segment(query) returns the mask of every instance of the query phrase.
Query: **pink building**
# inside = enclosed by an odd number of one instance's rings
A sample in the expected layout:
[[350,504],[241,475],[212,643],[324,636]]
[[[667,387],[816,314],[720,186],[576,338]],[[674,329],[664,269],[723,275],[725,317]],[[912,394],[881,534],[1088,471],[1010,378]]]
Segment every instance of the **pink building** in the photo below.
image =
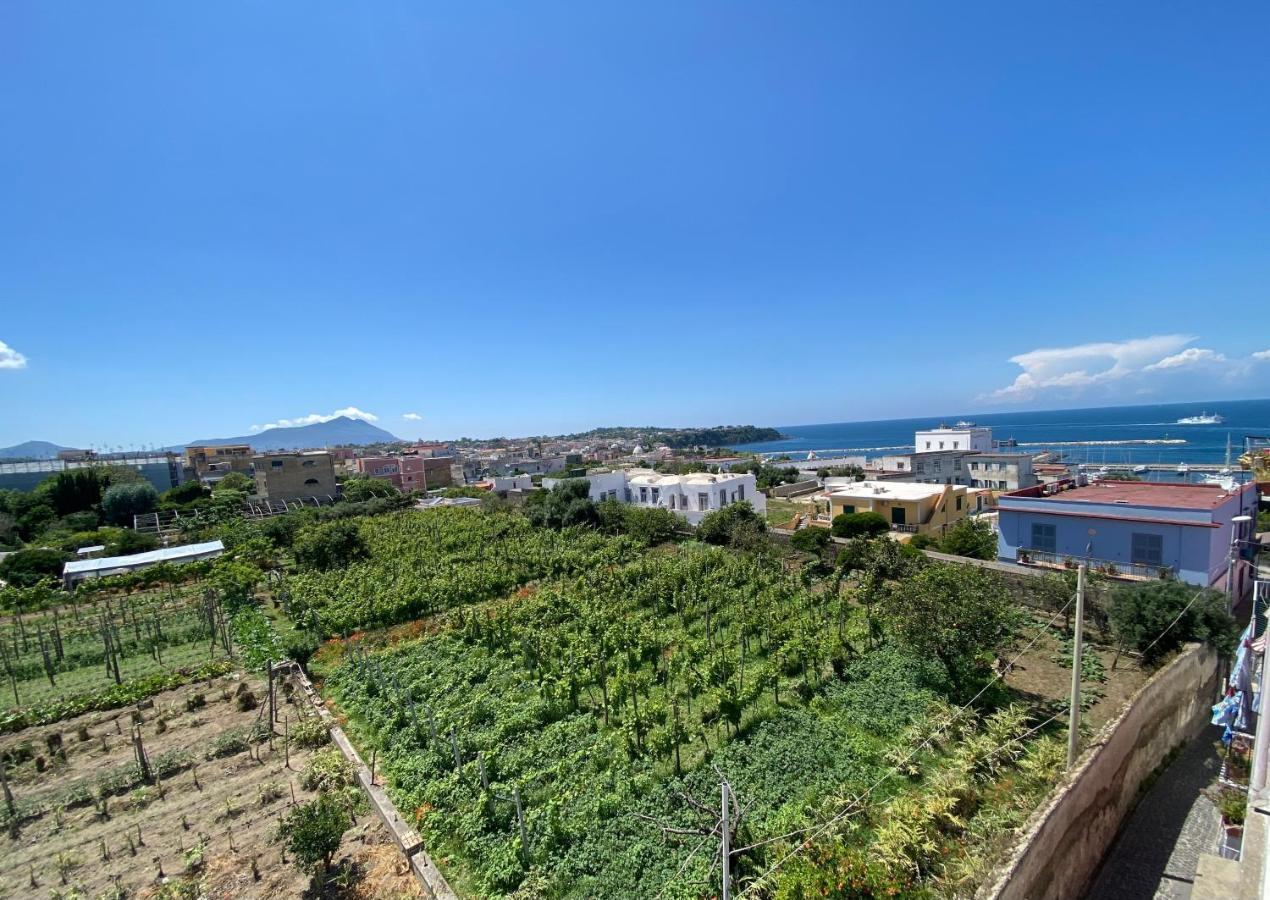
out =
[[452,459],[448,457],[435,458],[419,456],[373,456],[355,459],[356,470],[361,475],[388,480],[401,491],[428,490],[452,485],[451,468]]

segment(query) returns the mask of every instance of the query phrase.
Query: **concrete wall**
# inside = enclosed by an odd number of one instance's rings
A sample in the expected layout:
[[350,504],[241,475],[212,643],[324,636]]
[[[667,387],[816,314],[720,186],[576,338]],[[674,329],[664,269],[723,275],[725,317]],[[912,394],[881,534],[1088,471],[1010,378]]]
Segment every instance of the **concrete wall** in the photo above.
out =
[[819,481],[814,479],[776,486],[770,489],[769,494],[776,497],[783,497],[796,496],[801,494],[810,493],[819,489],[820,485]]
[[1073,900],[1082,896],[1147,779],[1175,748],[1194,738],[1208,722],[1209,709],[1218,689],[1218,656],[1206,646],[1193,645],[1149,680],[1118,719],[1106,725],[1079,760],[1075,772],[1057,788],[1047,804],[1031,817],[1010,858],[987,880],[976,896],[982,900]]
[[326,725],[333,742],[354,768],[360,785],[367,796],[373,809],[388,830],[394,842],[406,857],[411,868],[424,890],[426,896],[435,900],[458,900],[457,896],[422,845],[422,840],[416,831],[403,820],[393,803],[331,714],[301,668],[293,662],[286,662],[274,667],[274,677],[290,677],[300,688],[309,701],[313,709]]

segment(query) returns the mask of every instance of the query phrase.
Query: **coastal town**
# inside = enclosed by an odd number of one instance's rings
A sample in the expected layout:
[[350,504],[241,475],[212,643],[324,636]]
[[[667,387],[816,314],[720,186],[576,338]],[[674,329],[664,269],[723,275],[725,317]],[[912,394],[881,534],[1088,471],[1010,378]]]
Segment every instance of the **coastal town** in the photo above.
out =
[[[565,876],[560,868],[599,837],[592,824],[553,850],[545,837],[561,775],[528,760],[566,722],[601,741],[566,766],[617,765],[625,778],[666,779],[651,798],[608,792],[636,817],[621,830],[631,849],[658,859],[634,880],[639,892],[696,896],[698,881],[767,896],[768,885],[811,884],[880,850],[891,816],[932,802],[928,787],[889,784],[866,843],[769,882],[761,870],[781,858],[742,846],[769,841],[774,827],[744,816],[776,773],[749,748],[758,739],[787,741],[785,719],[844,680],[864,691],[887,653],[927,651],[941,673],[903,680],[912,702],[943,704],[965,741],[1018,741],[974,795],[981,810],[1007,811],[992,794],[998,779],[1026,779],[1000,825],[951,827],[931,810],[923,831],[938,857],[919,856],[941,880],[996,896],[1032,896],[1081,815],[1100,809],[1065,877],[1073,889],[1114,897],[1134,869],[1121,847],[1158,795],[1213,761],[1203,791],[1182,805],[1188,842],[1164,858],[1193,881],[1192,897],[1242,896],[1233,886],[1256,883],[1265,851],[1265,823],[1246,813],[1264,792],[1270,743],[1255,712],[1263,667],[1270,564],[1260,553],[1270,521],[1270,440],[1247,434],[1235,463],[1190,474],[1092,466],[1061,450],[1027,451],[982,425],[961,421],[916,429],[905,452],[735,451],[789,438],[767,428],[614,429],[550,438],[317,445],[327,430],[286,449],[234,440],[135,452],[22,445],[53,455],[0,462],[0,594],[10,615],[0,645],[12,699],[0,742],[11,847],[0,853],[0,883],[8,896],[63,883],[117,896],[272,896],[294,890],[305,874],[383,879],[395,896],[516,895],[534,877],[596,896],[627,896],[626,877],[602,865]],[[870,723],[859,736],[929,735],[903,760],[897,747],[872,760],[834,753],[813,763],[785,746],[786,791],[861,767],[880,783],[909,780],[916,758],[942,774],[967,751],[956,741],[937,752],[924,714],[895,731]],[[718,821],[699,830],[725,854],[698,858],[663,837],[708,810],[711,777],[726,791]],[[905,867],[869,869],[868,891],[925,891],[928,877]],[[484,666],[517,664],[487,684],[447,656],[474,640],[488,644]],[[489,730],[481,716],[544,703],[528,732]],[[657,637],[656,584],[666,584],[686,631]],[[786,622],[750,625],[740,595],[769,595]],[[637,579],[624,590],[593,581],[605,557]],[[479,835],[456,843],[455,817],[484,802]],[[556,591],[572,610],[556,624],[536,595]],[[804,820],[814,829],[843,815],[833,801]],[[494,847],[511,850],[511,870],[489,868]],[[972,713],[976,699],[996,683],[1003,699]],[[472,614],[504,596],[521,599],[500,613]],[[692,672],[729,660],[719,681]],[[219,809],[194,798],[215,783]],[[722,577],[717,599],[692,593]],[[931,854],[904,842],[886,853]]]

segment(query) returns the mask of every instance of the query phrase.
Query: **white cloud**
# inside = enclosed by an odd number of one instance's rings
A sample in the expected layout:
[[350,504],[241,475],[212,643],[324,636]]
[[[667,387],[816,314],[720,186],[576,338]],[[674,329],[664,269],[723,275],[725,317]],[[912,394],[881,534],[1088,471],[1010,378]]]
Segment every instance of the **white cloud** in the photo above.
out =
[[1012,357],[1010,361],[1024,369],[1010,385],[991,392],[985,399],[1008,400],[1025,400],[1046,389],[1081,388],[1119,379],[1143,370],[1161,357],[1176,353],[1196,338],[1186,335],[1161,335],[1120,341],[1090,343],[1069,347],[1038,349]]
[[409,412],[402,415],[402,418],[409,421],[422,421],[422,416],[417,413],[413,412]]
[[358,419],[372,423],[378,421],[378,416],[351,406],[339,409],[329,414],[313,414],[291,419],[282,419],[262,425],[253,425],[250,430],[254,432],[263,431],[275,428],[304,426],[331,421],[340,417]]
[[1195,348],[1191,347],[1173,355],[1168,356],[1146,367],[1143,371],[1147,372],[1188,367],[1208,363],[1223,363],[1227,361],[1224,355],[1213,350],[1205,348]]
[[1251,355],[1253,360],[1260,361],[1270,361],[1270,349],[1255,352]]
[[0,369],[8,369],[15,370],[27,368],[27,357],[21,353],[12,348],[4,342],[0,340]]

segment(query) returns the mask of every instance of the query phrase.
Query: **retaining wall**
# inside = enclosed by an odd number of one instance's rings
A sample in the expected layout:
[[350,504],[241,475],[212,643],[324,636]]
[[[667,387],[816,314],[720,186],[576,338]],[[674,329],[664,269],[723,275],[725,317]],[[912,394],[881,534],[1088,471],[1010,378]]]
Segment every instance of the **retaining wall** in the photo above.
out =
[[1217,654],[1207,646],[1192,645],[1143,685],[1126,710],[1101,730],[1078,761],[1076,769],[1054,793],[1047,804],[1031,817],[1010,858],[987,880],[976,896],[982,900],[1072,900],[1082,896],[1126,817],[1135,804],[1144,781],[1159,768],[1173,750],[1197,736],[1206,724],[1219,684]]
[[405,822],[383,788],[375,782],[371,772],[327,708],[300,666],[292,662],[274,666],[274,674],[281,674],[285,668],[289,677],[297,684],[307,697],[312,707],[328,728],[332,740],[355,769],[356,776],[372,807],[388,830],[394,842],[408,859],[411,868],[428,896],[434,900],[459,900],[422,845],[422,840],[416,831]]

